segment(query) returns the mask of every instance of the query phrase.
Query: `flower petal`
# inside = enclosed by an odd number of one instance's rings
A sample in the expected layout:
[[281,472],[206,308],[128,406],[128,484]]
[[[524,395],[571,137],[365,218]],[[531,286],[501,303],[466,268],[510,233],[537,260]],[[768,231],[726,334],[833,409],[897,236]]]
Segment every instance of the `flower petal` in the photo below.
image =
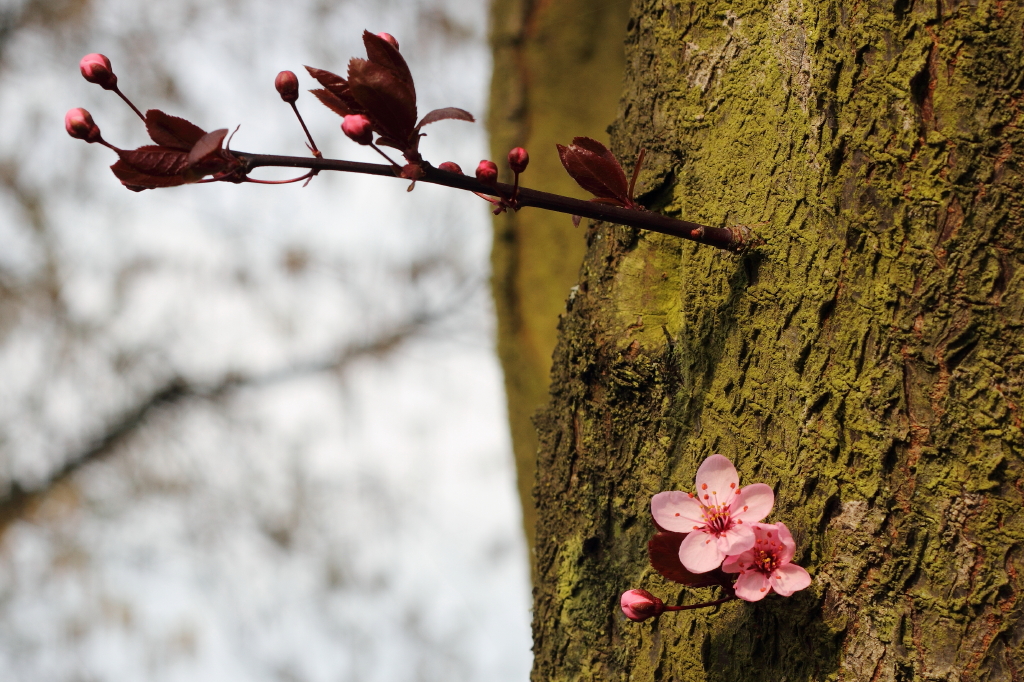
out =
[[732,518],[741,520],[745,523],[757,523],[763,520],[772,510],[774,503],[774,494],[772,488],[766,484],[760,483],[743,487],[741,491],[732,502],[730,511]]
[[693,531],[695,526],[701,529],[705,524],[700,503],[687,493],[676,491],[668,491],[655,494],[651,500],[651,512],[656,523],[663,529],[674,532],[689,533]]
[[734,590],[737,597],[746,601],[758,601],[762,599],[770,592],[771,588],[768,577],[762,572],[755,570],[742,572],[734,585]]
[[729,573],[738,573],[742,572],[744,566],[748,566],[753,562],[754,554],[752,550],[749,550],[736,555],[728,556],[722,565],[722,571]]
[[751,549],[754,547],[756,538],[753,529],[748,525],[735,525],[719,537],[719,547],[722,552],[727,555],[736,555]]
[[778,540],[779,539],[783,547],[778,553],[778,561],[782,564],[787,564],[791,562],[795,554],[796,545],[791,533],[783,523],[776,523]]
[[786,564],[775,569],[772,573],[770,581],[774,590],[783,596],[790,596],[795,592],[803,589],[809,586],[811,582],[811,578],[806,570],[801,567],[794,564]]
[[686,569],[694,573],[704,573],[718,568],[726,557],[725,553],[721,552],[716,537],[710,534],[698,531],[694,531],[688,534],[681,544],[679,551],[680,561]]
[[735,468],[728,458],[718,453],[707,458],[701,465],[696,474],[697,495],[708,504],[729,504],[738,487],[739,479]]

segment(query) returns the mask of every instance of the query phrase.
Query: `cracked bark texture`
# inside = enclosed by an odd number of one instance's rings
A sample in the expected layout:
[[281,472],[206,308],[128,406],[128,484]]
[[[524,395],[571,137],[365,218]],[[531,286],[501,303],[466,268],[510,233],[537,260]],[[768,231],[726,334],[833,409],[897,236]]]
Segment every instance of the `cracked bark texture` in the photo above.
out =
[[[560,321],[549,405],[538,420],[540,438],[534,620],[535,682],[562,680],[899,680],[1017,680],[1024,674],[1021,613],[1024,471],[1021,414],[1024,367],[1024,224],[1020,113],[1024,84],[1024,5],[994,0],[913,2],[635,0],[628,29],[626,86],[612,139],[619,158],[630,159],[640,144],[652,151],[641,179],[644,202],[656,210],[712,225],[751,224],[767,243],[739,258],[670,238],[607,225],[591,226],[577,293]],[[769,519],[787,522],[799,544],[796,560],[813,574],[812,587],[794,596],[673,614],[638,625],[622,618],[617,596],[627,588],[644,587],[671,603],[695,603],[715,594],[665,582],[646,565],[649,496],[661,490],[690,489],[698,463],[716,451],[734,459],[744,483],[763,481],[775,486],[778,503]]]
[[[555,148],[556,143],[568,144],[574,136],[590,136],[608,143],[607,127],[614,121],[622,89],[625,30],[629,14],[630,0],[495,0],[492,7],[492,39],[495,61],[488,123],[492,154],[502,172],[509,175],[505,156],[512,147],[523,146],[532,156],[523,180],[526,186],[583,199],[591,198],[563,170]],[[498,351],[504,371],[510,423],[527,544],[532,549],[536,519],[533,497],[538,445],[533,416],[547,401],[551,359],[556,340],[558,318],[570,289],[576,282],[586,246],[584,230],[573,228],[569,216],[527,208],[521,212],[495,217],[492,286],[498,321]]]

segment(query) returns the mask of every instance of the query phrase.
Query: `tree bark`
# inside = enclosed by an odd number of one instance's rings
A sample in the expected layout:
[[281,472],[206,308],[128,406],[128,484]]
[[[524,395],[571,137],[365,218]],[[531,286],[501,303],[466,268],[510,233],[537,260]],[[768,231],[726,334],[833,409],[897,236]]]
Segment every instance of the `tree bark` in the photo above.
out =
[[[495,0],[492,9],[492,40],[495,58],[489,122],[493,158],[506,174],[505,157],[511,148],[522,145],[532,156],[523,180],[526,186],[583,199],[591,198],[566,175],[555,150],[555,143],[568,144],[574,136],[584,135],[608,142],[607,126],[614,121],[622,88],[625,31],[630,0]],[[504,371],[512,439],[527,543],[532,550],[536,517],[533,499],[538,443],[532,416],[546,404],[558,317],[570,288],[576,283],[586,244],[583,229],[574,230],[569,216],[531,209],[495,217],[492,286],[498,321],[498,350]]]
[[[549,405],[540,417],[533,680],[1018,680],[1024,673],[1021,614],[1024,473],[1021,423],[1024,293],[1020,108],[1024,89],[1024,6],[995,0],[913,2],[635,0],[628,31],[626,88],[612,142],[626,166],[640,144],[652,152],[641,180],[647,206],[710,225],[753,224],[766,245],[739,257],[632,228],[591,226],[577,293],[560,324]],[[716,451],[733,458],[744,483],[766,481],[777,490],[773,519],[789,524],[814,583],[796,596],[668,614],[641,624],[625,621],[616,606],[619,593],[642,586],[674,605],[713,598],[711,589],[687,589],[658,577],[646,561],[650,495],[663,490],[689,490],[699,462]]]

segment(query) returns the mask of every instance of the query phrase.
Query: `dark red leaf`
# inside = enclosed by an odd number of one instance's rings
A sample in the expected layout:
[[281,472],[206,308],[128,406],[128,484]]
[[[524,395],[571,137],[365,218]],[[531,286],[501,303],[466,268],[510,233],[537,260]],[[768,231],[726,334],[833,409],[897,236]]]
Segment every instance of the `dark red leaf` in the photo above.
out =
[[718,570],[700,574],[695,574],[687,570],[682,564],[679,558],[679,546],[687,534],[663,531],[653,536],[648,545],[649,556],[652,567],[666,578],[672,581],[694,587],[708,586],[721,584],[724,575]]
[[363,39],[369,61],[392,71],[415,95],[414,85],[411,73],[400,51],[387,41],[368,31],[364,31]]
[[316,89],[310,91],[320,102],[342,117],[353,114],[360,113],[362,110],[354,110],[346,104],[343,100],[326,89]]
[[[359,114],[365,113],[362,108],[352,95],[347,81],[338,75],[328,71],[307,66],[307,70],[316,80],[322,84],[328,93],[341,102],[343,107],[350,111],[340,115]],[[321,97],[317,95],[329,108],[336,109]],[[321,91],[313,90],[314,94]]]
[[416,126],[416,130],[427,124],[442,120],[448,119],[461,120],[471,122],[475,122],[473,115],[466,111],[459,108],[451,107],[447,107],[430,111],[424,116]]
[[182,185],[188,181],[181,175],[167,176],[160,176],[144,173],[127,164],[122,159],[111,166],[111,170],[124,186],[133,191],[140,191],[144,189],[150,189]]
[[151,139],[158,145],[187,152],[206,134],[204,130],[184,119],[168,115],[161,111],[153,109],[146,112],[146,126]]
[[188,155],[187,160],[188,166],[192,167],[218,153],[221,149],[221,145],[228,132],[228,129],[220,129],[206,134],[193,146]]
[[162,176],[171,176],[180,175],[186,171],[189,165],[187,152],[162,146],[145,146],[134,150],[125,150],[119,151],[120,160],[140,173],[149,175]]
[[389,69],[363,59],[351,59],[349,67],[349,88],[353,96],[365,110],[376,132],[396,140],[412,142],[416,120],[416,104],[415,93],[409,88]]
[[632,202],[628,190],[628,185],[624,172],[616,159],[605,146],[593,138],[576,137],[569,147],[556,145],[563,165],[569,174],[580,186],[600,199],[611,199],[620,206],[632,207]]

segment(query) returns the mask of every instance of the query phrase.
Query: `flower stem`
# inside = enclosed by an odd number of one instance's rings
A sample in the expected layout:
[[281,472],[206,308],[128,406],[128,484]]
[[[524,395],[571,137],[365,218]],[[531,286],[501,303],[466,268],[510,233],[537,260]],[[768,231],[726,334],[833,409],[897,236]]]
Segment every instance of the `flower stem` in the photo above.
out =
[[[661,233],[739,253],[762,242],[747,226],[719,228],[673,218],[641,209],[631,209],[572,198],[531,189],[519,186],[517,194],[517,207],[533,207]],[[287,167],[360,173],[388,177],[400,177],[398,164],[392,166],[333,159],[298,157],[232,152],[242,164],[242,170],[245,174],[258,167]],[[424,176],[419,181],[446,186],[492,196],[503,197],[511,196],[513,187],[504,183],[485,185],[472,177],[440,170],[423,163]]]
[[295,103],[296,102],[289,102],[307,138],[309,145],[311,151],[316,158],[322,158],[322,154],[318,149]]
[[146,123],[146,118],[142,113],[122,92],[118,87],[114,87],[114,92],[135,112],[144,123]]

